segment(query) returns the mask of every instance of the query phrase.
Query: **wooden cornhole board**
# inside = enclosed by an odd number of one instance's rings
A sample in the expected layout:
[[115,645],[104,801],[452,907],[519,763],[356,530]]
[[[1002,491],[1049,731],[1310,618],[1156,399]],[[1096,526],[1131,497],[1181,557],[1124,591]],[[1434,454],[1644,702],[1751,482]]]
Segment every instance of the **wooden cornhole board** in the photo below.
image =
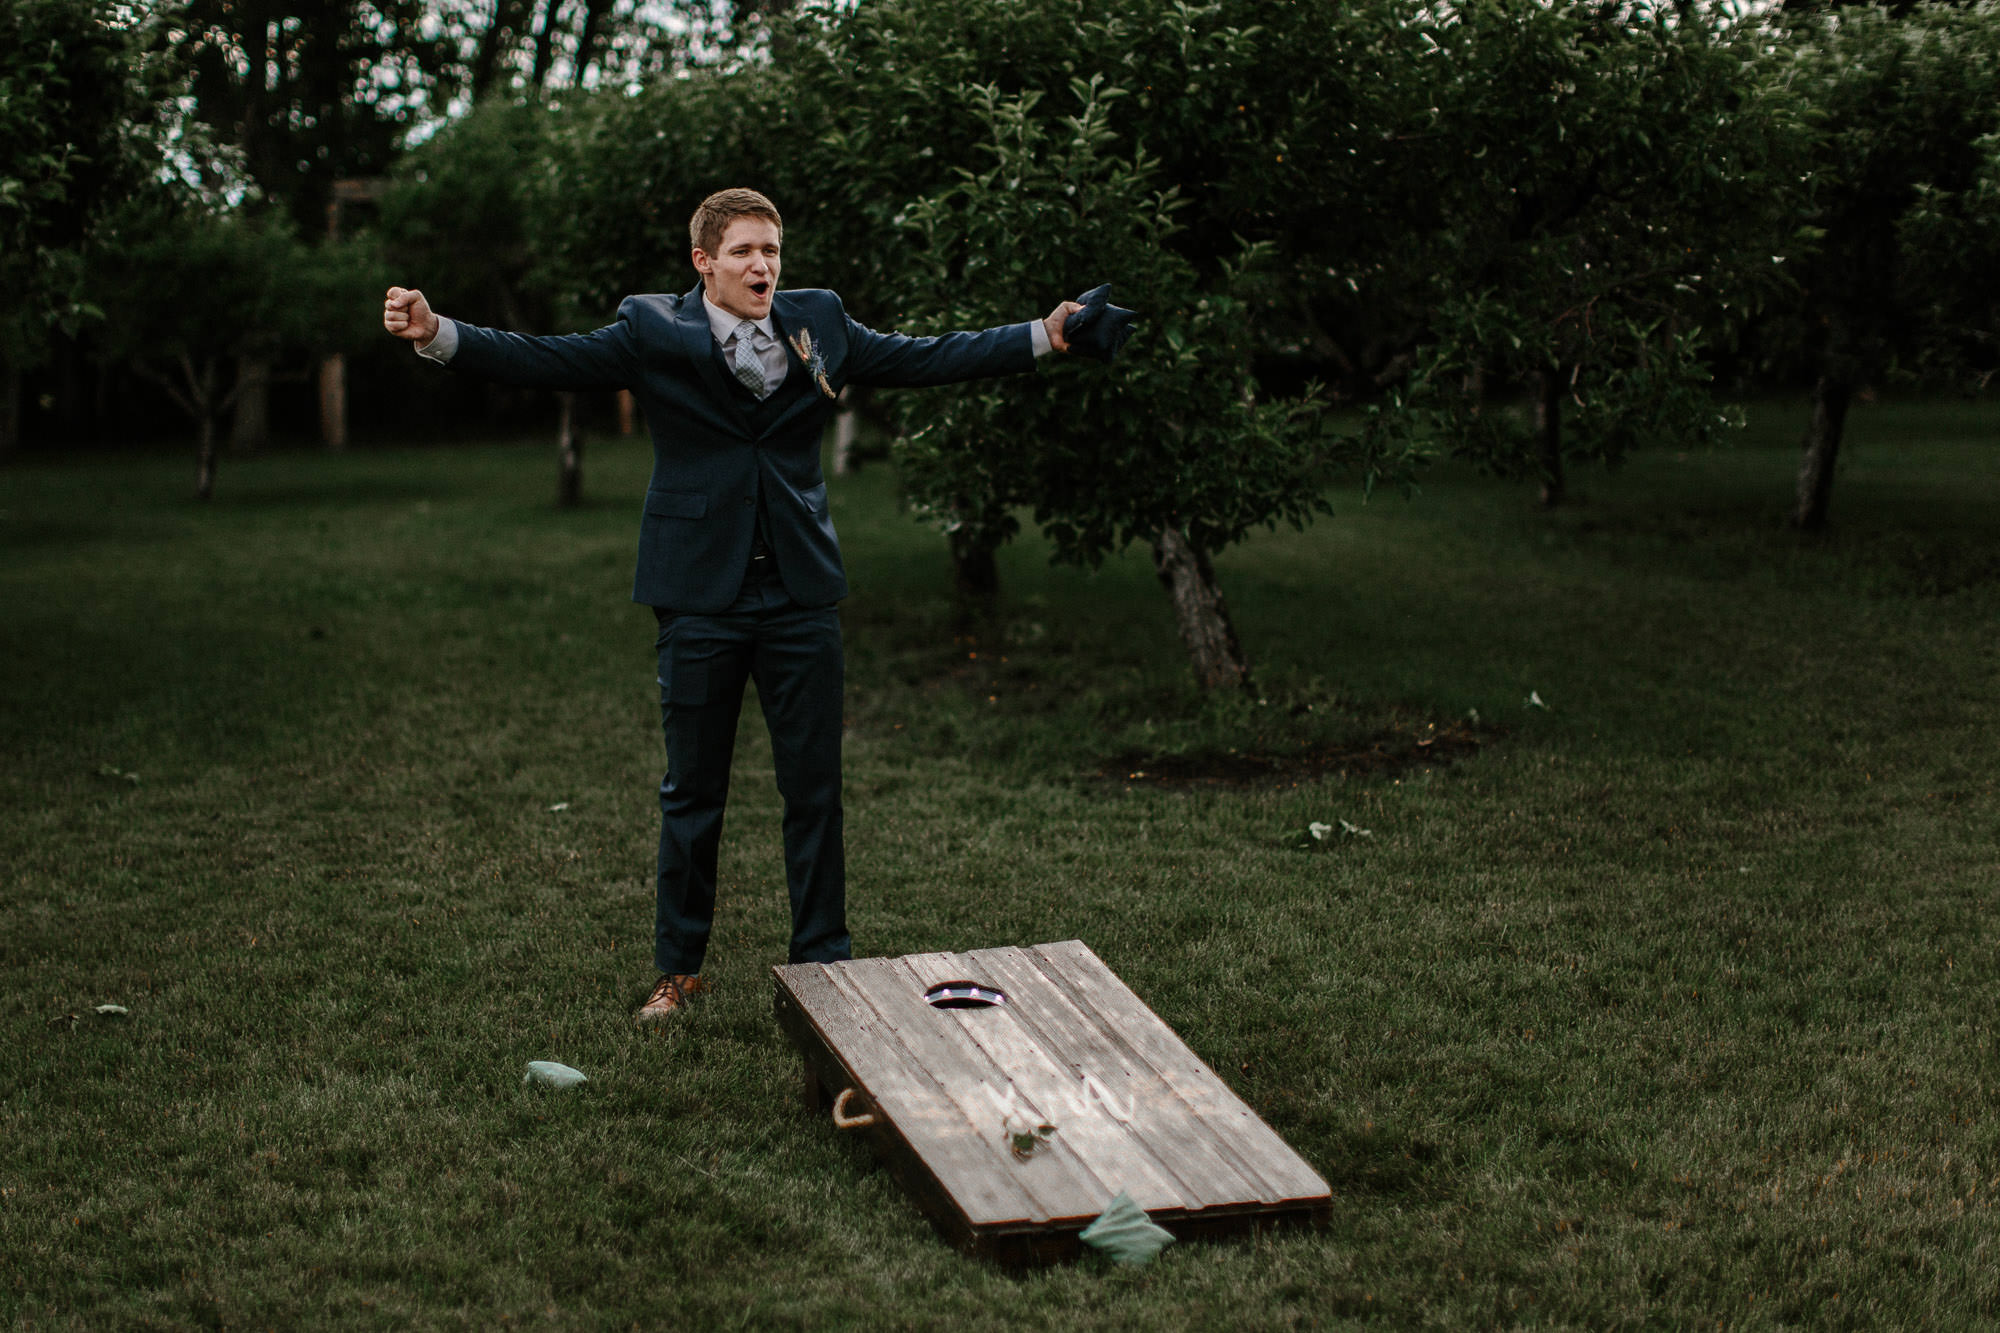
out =
[[[1011,1264],[1061,1259],[1079,1251],[1077,1235],[1124,1189],[1157,1223],[1183,1238],[1245,1230],[1276,1221],[1324,1222],[1330,1211],[1330,1187],[1079,940],[1050,944],[775,967],[777,1020],[805,1056],[809,1104],[825,1110],[839,1097],[837,1121],[873,1120],[858,1128],[945,1237],[963,1250]],[[1007,1001],[982,1007],[934,1007],[926,993],[952,982],[1000,992]],[[1010,1136],[1054,1125],[1024,1158]]]

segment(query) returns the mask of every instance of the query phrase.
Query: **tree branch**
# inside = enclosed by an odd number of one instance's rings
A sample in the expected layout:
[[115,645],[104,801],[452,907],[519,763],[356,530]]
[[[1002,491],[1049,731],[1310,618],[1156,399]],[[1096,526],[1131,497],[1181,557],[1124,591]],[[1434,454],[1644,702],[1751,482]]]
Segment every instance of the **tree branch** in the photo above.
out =
[[135,358],[130,364],[136,373],[164,390],[177,406],[192,419],[199,421],[202,415],[198,407],[185,396],[169,377],[143,360]]

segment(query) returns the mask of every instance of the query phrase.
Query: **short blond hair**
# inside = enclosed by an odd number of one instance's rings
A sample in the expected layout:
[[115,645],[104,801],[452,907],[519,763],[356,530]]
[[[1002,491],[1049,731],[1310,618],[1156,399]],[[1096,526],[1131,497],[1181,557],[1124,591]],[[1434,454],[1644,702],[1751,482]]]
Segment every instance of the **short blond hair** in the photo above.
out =
[[783,221],[775,205],[762,193],[746,188],[732,188],[713,193],[701,202],[690,219],[689,232],[692,247],[712,256],[719,250],[729,224],[741,217],[759,217],[767,219],[777,227],[782,241]]

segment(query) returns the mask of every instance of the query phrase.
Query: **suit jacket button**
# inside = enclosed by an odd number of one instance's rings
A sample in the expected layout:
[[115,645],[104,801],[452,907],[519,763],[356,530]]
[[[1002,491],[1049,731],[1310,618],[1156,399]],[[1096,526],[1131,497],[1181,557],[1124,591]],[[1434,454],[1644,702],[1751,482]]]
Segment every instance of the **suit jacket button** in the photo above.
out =
[[754,497],[744,497],[743,504],[747,507],[754,506]]

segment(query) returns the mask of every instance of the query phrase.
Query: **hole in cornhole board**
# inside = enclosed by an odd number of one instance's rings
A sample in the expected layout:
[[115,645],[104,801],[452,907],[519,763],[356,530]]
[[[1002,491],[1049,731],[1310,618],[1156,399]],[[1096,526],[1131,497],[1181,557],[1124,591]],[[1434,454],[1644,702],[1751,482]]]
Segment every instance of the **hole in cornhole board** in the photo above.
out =
[[925,999],[932,1007],[942,1009],[979,1009],[1008,1004],[1008,997],[1004,992],[969,981],[951,981],[929,987],[924,993]]

